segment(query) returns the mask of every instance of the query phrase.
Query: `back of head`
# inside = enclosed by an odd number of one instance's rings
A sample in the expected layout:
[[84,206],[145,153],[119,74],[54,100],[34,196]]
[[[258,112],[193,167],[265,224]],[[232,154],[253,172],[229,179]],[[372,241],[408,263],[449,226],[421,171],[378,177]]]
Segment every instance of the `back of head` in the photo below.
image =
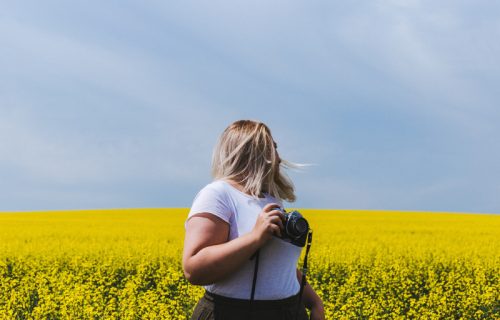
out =
[[233,123],[225,129],[214,149],[212,161],[212,174],[215,179],[228,179],[236,182],[243,186],[245,192],[257,197],[265,192],[279,199],[290,201],[295,201],[294,186],[290,179],[280,171],[280,164],[291,164],[280,159],[276,150],[276,145],[272,137],[270,129],[262,122],[247,120],[240,120]]

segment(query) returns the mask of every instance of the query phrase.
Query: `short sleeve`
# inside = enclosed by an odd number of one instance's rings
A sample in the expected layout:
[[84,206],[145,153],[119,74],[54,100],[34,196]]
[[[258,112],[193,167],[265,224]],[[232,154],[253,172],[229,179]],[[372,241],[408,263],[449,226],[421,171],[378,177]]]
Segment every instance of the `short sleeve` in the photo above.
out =
[[187,220],[197,213],[209,213],[215,215],[229,224],[232,213],[228,203],[228,198],[223,186],[212,183],[203,188],[196,196],[194,200],[187,218],[185,222],[185,229],[187,224]]

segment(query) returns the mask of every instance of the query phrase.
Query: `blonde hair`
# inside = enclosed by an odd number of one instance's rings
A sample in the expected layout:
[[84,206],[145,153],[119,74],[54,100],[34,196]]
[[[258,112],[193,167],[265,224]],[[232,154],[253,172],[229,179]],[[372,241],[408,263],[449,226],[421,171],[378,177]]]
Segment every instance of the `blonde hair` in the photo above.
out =
[[214,149],[212,159],[212,176],[216,179],[232,180],[242,185],[244,192],[258,198],[263,193],[267,193],[276,198],[292,202],[296,200],[293,183],[287,175],[280,171],[280,166],[287,168],[295,168],[296,164],[281,159],[275,150],[276,145],[272,137],[270,129],[262,122],[249,120],[239,120],[228,126],[221,135]]

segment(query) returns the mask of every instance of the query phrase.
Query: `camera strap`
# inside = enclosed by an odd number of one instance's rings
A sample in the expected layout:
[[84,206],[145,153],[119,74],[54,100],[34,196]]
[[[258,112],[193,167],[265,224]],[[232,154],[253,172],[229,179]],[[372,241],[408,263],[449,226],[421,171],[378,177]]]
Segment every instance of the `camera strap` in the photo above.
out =
[[258,268],[259,261],[259,257],[260,249],[259,249],[250,257],[250,261],[251,260],[255,258],[255,263],[253,281],[251,293],[250,305],[250,309],[248,315],[249,319],[253,318],[252,317],[253,309],[253,305],[255,290],[257,278]]
[[296,315],[296,319],[297,319],[299,312],[300,305],[301,305],[303,290],[306,284],[306,275],[308,270],[307,263],[308,254],[312,243],[312,230],[310,229],[308,233],[307,240],[305,257],[304,258],[303,267],[301,271],[302,273],[302,277],[299,294],[299,300],[297,306]]
[[256,250],[258,251],[249,259],[251,259],[255,258],[255,264],[253,281],[251,295],[251,301],[255,300],[254,299],[255,290],[257,278],[258,268],[259,260],[259,256],[260,250]]
[[[302,300],[303,289],[304,289],[306,282],[306,275],[308,270],[307,263],[308,255],[312,242],[312,230],[310,229],[308,233],[307,238],[306,251],[303,264],[303,268],[301,270],[302,274],[302,278],[299,293],[299,300],[297,305],[296,318],[298,317],[300,305]],[[260,250],[258,250],[250,257],[250,261],[255,258],[255,263],[253,281],[251,293],[249,314],[248,315],[250,319],[252,318],[254,297],[256,284],[258,271],[259,257]]]

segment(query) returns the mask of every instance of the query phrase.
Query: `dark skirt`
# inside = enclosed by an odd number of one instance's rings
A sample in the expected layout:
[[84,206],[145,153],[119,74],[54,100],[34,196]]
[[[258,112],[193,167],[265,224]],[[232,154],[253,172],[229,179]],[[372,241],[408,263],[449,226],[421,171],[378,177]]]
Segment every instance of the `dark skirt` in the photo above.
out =
[[250,300],[229,298],[211,293],[207,291],[197,304],[190,319],[191,320],[284,320],[305,320],[309,319],[303,303],[298,307],[299,295],[292,296],[281,300],[254,300],[252,305],[250,305]]
[[299,307],[299,294],[285,299],[277,300],[254,300],[252,304],[249,300],[228,298],[211,293],[207,291],[197,304],[190,319],[193,320],[282,320],[305,320],[309,319],[302,301]]

